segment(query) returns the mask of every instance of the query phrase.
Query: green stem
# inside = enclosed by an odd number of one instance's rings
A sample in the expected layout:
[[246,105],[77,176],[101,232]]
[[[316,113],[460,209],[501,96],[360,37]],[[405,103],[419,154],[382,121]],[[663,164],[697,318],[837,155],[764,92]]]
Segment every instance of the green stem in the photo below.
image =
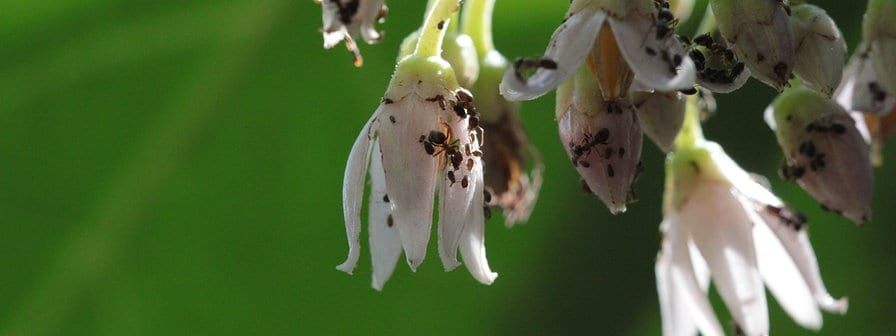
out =
[[495,49],[492,36],[492,19],[495,0],[467,0],[464,6],[463,13],[463,20],[461,29],[463,33],[469,36],[473,39],[474,45],[480,58],[487,54]]
[[682,127],[675,139],[674,144],[675,150],[679,150],[691,147],[701,141],[705,140],[703,134],[701,125],[700,110],[698,106],[699,95],[692,95],[687,97],[687,99],[685,115]]
[[449,24],[451,15],[455,12],[458,5],[458,0],[434,0],[429,11],[420,30],[420,37],[416,48],[414,52],[415,55],[425,57],[437,57],[441,55],[441,48],[445,31],[445,25]]
[[711,6],[707,5],[704,15],[701,20],[701,22],[698,27],[697,32],[694,36],[706,33],[712,33],[717,27],[717,22],[715,18],[714,14],[711,8]]

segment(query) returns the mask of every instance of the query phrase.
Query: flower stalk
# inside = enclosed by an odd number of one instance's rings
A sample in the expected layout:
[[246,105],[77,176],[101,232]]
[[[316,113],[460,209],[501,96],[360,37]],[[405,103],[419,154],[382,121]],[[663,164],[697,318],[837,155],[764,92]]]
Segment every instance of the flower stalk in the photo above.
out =
[[441,55],[443,38],[445,33],[445,28],[450,22],[451,16],[456,12],[459,0],[434,0],[425,19],[420,33],[420,37],[413,55],[425,57],[437,57]]

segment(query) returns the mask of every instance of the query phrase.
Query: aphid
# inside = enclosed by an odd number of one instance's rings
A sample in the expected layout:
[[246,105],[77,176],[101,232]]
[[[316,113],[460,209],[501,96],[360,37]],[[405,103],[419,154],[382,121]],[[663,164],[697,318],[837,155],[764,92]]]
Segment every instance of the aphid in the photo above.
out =
[[841,124],[835,123],[830,126],[830,130],[836,134],[842,134],[846,132],[846,128],[845,126]]
[[774,67],[774,72],[778,77],[784,79],[787,75],[788,69],[786,64],[783,62],[778,62]]
[[626,152],[624,147],[620,147],[618,151],[618,154],[619,158],[623,158]]
[[425,141],[426,140],[426,136],[425,135],[421,135],[418,140],[418,142],[422,142],[421,143]]
[[396,119],[395,116],[390,115],[389,118],[390,122],[392,123],[396,123]]
[[471,130],[475,129],[479,127],[479,118],[475,116],[471,116],[468,121],[468,128]]
[[608,164],[607,167],[607,174],[609,178],[613,178],[615,174],[612,164]]
[[441,132],[436,130],[433,130],[429,132],[428,141],[432,143],[432,144],[441,145],[447,140],[447,136],[445,134]]
[[477,157],[481,157],[482,153],[481,151],[477,150],[472,152],[472,155]]
[[688,89],[679,90],[682,94],[689,95],[693,95],[697,93],[697,89],[693,87],[692,87]]
[[656,55],[656,51],[650,47],[645,47],[645,52],[650,56],[654,56]]
[[442,110],[446,110],[446,101],[443,95],[439,94],[435,96],[430,98],[425,99],[428,101],[435,102],[437,102]]
[[590,166],[590,162],[589,164],[587,161],[581,160],[583,161],[579,161],[579,163],[582,167],[587,168],[591,167]]
[[700,46],[709,47],[714,43],[713,38],[707,33],[708,34],[704,34],[696,36],[693,40],[693,42]]
[[394,223],[393,217],[392,214],[390,214],[387,219],[387,226],[389,227],[393,227]]
[[443,20],[444,21],[439,21],[437,25],[437,27],[440,31],[441,30],[444,28],[445,21]]
[[608,128],[601,128],[597,133],[593,140],[594,143],[598,143],[605,144],[606,142],[609,138],[610,133]]
[[874,100],[880,102],[878,101],[882,101],[886,99],[887,93],[881,86],[878,82],[873,81],[869,83],[868,84],[868,88],[872,95]]
[[385,98],[382,99],[382,103],[387,104],[391,104],[395,102],[391,99],[383,97]]
[[453,109],[457,116],[461,118],[465,118],[467,116],[467,112],[466,109],[464,109],[462,105],[458,104],[455,104],[453,108]]
[[676,67],[681,65],[682,61],[682,57],[679,55],[677,54],[672,57],[672,61],[673,63]]
[[487,190],[483,190],[483,192],[484,202],[487,204],[491,202],[492,197],[491,193]]
[[468,159],[467,162],[467,168],[468,170],[472,170],[475,163],[474,163],[473,159]]
[[469,184],[469,179],[466,175],[462,178],[461,183],[462,188],[467,188]]
[[387,194],[384,194],[383,198],[383,202],[387,202],[386,203],[390,202],[390,201]]
[[538,63],[539,67],[552,70],[557,69],[558,65],[555,61],[547,58],[541,58]]
[[456,182],[456,178],[454,172],[455,171],[448,171],[446,174],[447,179],[451,182],[451,186],[452,185]]
[[729,76],[733,78],[735,78],[739,76],[743,71],[745,67],[744,63],[742,62],[738,62],[731,70]]
[[456,92],[456,96],[457,100],[463,103],[470,103],[474,100],[472,95],[468,90],[461,88]]

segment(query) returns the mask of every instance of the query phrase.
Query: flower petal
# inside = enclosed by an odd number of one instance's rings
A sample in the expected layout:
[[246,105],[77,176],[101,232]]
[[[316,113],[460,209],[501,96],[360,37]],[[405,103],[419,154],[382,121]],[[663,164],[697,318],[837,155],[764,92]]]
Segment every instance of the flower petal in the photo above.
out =
[[[471,156],[464,158],[458,166],[453,166],[448,158],[446,163],[439,196],[439,222],[438,226],[439,244],[439,254],[446,271],[450,271],[460,265],[456,259],[458,245],[465,226],[469,224],[474,211],[478,208],[481,213],[483,203],[481,193],[476,202],[476,183],[481,183],[481,176],[477,181],[476,174],[482,175],[482,165],[479,158]],[[452,122],[451,133],[453,138],[458,140],[459,155],[464,155],[468,147],[471,153],[479,150],[477,142],[471,142],[467,118]],[[472,171],[468,169],[467,159],[473,160]]]
[[[467,221],[460,240],[460,249],[463,260],[466,267],[473,277],[483,284],[490,285],[496,278],[498,274],[491,271],[486,256],[484,230],[484,208],[480,206],[474,206],[483,203],[483,187],[484,183],[482,179],[481,164],[477,164],[478,168],[474,168],[473,177],[468,188],[474,188],[473,206],[466,215]],[[475,170],[479,170],[478,174]]]
[[709,266],[718,291],[738,325],[746,335],[767,335],[769,330],[767,306],[763,284],[757,269],[757,264],[752,237],[752,224],[744,208],[731,192],[730,187],[726,184],[713,181],[703,181],[695,190],[690,200],[685,203],[681,210],[681,221],[686,224],[695,244]]
[[558,86],[578,69],[586,55],[591,48],[606,17],[605,13],[592,6],[584,6],[579,9],[570,9],[564,22],[553,34],[548,47],[545,52],[544,58],[555,62],[556,70],[549,67],[539,67],[533,75],[526,79],[521,78],[519,71],[523,70],[518,63],[506,71],[499,87],[502,95],[507,99],[513,101],[530,100],[541,96]]
[[668,216],[661,225],[662,231],[665,233],[661,251],[657,258],[656,267],[657,282],[663,325],[663,336],[694,335],[698,328],[703,335],[724,335],[722,329],[706,295],[709,277],[703,264],[704,269],[697,271],[698,265],[692,264],[687,235],[682,224],[674,214]]
[[[764,280],[767,287],[783,308],[797,323],[806,328],[817,331],[822,327],[822,317],[814,298],[799,271],[798,267],[777,238],[760,215],[754,212],[748,212],[753,223],[753,237],[758,261],[759,271]],[[753,202],[743,197],[741,201],[745,208],[753,208]]]
[[386,192],[385,176],[382,164],[382,155],[379,149],[378,141],[374,141],[374,151],[371,158],[370,167],[371,190],[369,201],[369,219],[368,223],[369,239],[373,268],[372,287],[377,290],[381,290],[393,273],[402,250],[400,237],[392,217],[391,203]]
[[845,314],[848,308],[848,298],[836,299],[829,294],[822,280],[816,256],[808,237],[806,230],[793,225],[793,220],[786,216],[782,216],[781,208],[770,207],[763,205],[757,205],[765,208],[759,212],[763,219],[762,221],[775,236],[797,268],[802,279],[806,284],[814,297],[816,303],[827,312]]
[[695,83],[696,75],[695,65],[682,47],[674,34],[658,35],[655,21],[648,15],[641,15],[633,14],[621,19],[609,16],[608,21],[611,26],[621,52],[640,83],[657,90],[664,91],[671,91],[690,88]]
[[[379,139],[386,179],[386,185],[393,208],[393,220],[398,229],[408,262],[413,271],[422,262],[425,257],[432,221],[432,213],[438,163],[438,159],[427,153],[419,138],[438,128],[438,114],[442,112],[437,104],[413,93],[401,98],[392,99],[391,104],[385,104],[381,116],[390,120],[380,123]],[[445,96],[451,94],[446,91]]]
[[360,214],[364,192],[365,182],[370,154],[371,140],[377,129],[378,117],[383,109],[381,105],[372,115],[356,139],[351,150],[344,175],[343,194],[343,201],[344,219],[349,245],[349,254],[346,261],[336,268],[351,275],[360,256]]

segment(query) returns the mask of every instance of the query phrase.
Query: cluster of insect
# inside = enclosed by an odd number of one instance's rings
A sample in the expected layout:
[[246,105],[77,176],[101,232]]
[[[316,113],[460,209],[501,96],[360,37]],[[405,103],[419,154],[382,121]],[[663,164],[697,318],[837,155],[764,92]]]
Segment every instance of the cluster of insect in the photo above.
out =
[[[449,100],[440,94],[425,100],[436,103],[445,112],[449,107],[458,118],[466,118],[469,135],[469,142],[461,146],[459,139],[450,130],[452,129],[443,122],[439,130],[430,130],[429,134],[420,135],[418,140],[426,154],[440,159],[440,170],[445,169],[445,177],[449,183],[449,187],[459,184],[463,188],[467,188],[470,184],[470,178],[469,174],[477,163],[473,158],[482,158],[482,151],[471,147],[472,142],[482,147],[483,135],[483,129],[479,125],[479,116],[473,103],[473,95],[465,89],[461,88],[456,91],[454,100]],[[484,210],[486,219],[491,218],[491,210],[489,205],[491,201],[491,193],[483,188]]]

